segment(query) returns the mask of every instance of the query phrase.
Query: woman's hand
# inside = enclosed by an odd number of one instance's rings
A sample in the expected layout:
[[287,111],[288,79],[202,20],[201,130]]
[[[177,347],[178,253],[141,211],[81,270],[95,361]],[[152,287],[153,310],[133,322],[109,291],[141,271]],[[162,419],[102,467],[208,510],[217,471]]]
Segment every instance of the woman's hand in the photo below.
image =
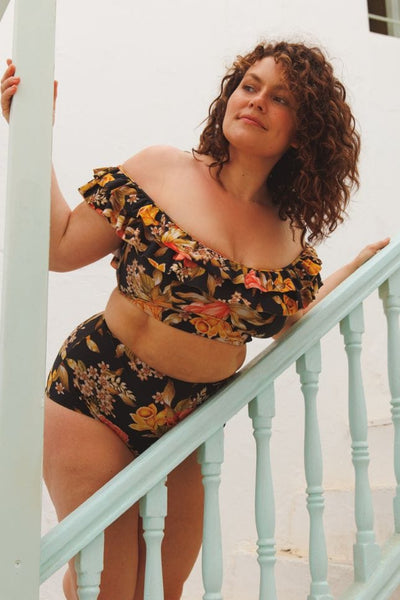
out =
[[361,250],[361,252],[349,263],[339,269],[324,280],[324,284],[318,292],[316,298],[307,308],[303,310],[303,315],[307,312],[348,277],[357,270],[360,266],[366,262],[391,242],[389,237],[382,240],[371,244],[370,244]]
[[[20,78],[15,76],[16,68],[11,59],[7,59],[7,68],[1,80],[1,105],[2,113],[7,122],[9,122],[11,105],[13,97],[17,91],[21,80]],[[54,125],[56,101],[58,86],[58,82],[54,80],[53,101],[53,123]]]
[[13,97],[18,90],[18,86],[20,82],[20,78],[15,76],[16,68],[11,59],[7,59],[7,68],[1,80],[1,108],[3,117],[9,122],[10,114],[10,109]]
[[371,258],[387,245],[390,241],[390,238],[384,238],[386,239],[367,245],[355,258],[351,264],[354,268],[354,271]]
[[368,245],[349,263],[339,269],[324,280],[323,285],[319,290],[313,302],[310,303],[306,308],[299,311],[293,315],[287,318],[284,328],[273,338],[277,339],[288,329],[304,315],[307,313],[317,304],[332,291],[349,276],[355,272],[360,266],[366,262],[391,242],[389,237],[382,240]]

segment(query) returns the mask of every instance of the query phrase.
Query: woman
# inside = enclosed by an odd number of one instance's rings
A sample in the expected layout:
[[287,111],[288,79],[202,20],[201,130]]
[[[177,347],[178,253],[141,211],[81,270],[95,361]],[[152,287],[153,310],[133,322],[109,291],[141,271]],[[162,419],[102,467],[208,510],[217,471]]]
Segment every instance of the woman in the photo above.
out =
[[[80,189],[85,201],[71,212],[53,174],[50,255],[50,270],[62,271],[74,270],[113,252],[118,283],[104,311],[79,326],[63,345],[49,376],[47,388],[44,460],[44,478],[61,520],[154,441],[218,389],[243,364],[246,344],[252,337],[276,337],[388,241],[368,246],[357,258],[327,279],[320,292],[320,261],[309,242],[321,240],[341,223],[352,187],[358,184],[359,139],[342,84],[335,78],[331,67],[319,49],[284,42],[259,46],[244,57],[239,57],[222,81],[220,96],[213,102],[198,148],[191,154],[168,147],[148,147],[118,167],[95,170],[95,178]],[[165,599],[178,600],[201,544],[202,489],[196,457],[191,455],[168,478],[169,511],[163,548]],[[100,600],[139,600],[143,598],[144,545],[139,533],[138,510],[135,505],[107,530]],[[2,111],[8,121],[11,102],[20,81],[10,60],[2,82]],[[73,565],[64,577],[64,589],[67,600],[77,599]]]

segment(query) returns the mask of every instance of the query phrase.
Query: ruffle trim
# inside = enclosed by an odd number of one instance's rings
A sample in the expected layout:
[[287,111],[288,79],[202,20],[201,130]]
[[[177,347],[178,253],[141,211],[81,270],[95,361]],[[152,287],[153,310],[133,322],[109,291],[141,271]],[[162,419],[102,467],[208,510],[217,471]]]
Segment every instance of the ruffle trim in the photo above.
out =
[[[107,218],[118,234],[125,242],[134,246],[156,271],[167,276],[173,276],[184,284],[197,289],[213,299],[218,297],[218,292],[223,281],[230,280],[234,286],[240,285],[243,291],[241,293],[243,304],[250,302],[257,312],[287,316],[292,315],[312,302],[322,283],[320,275],[321,263],[313,247],[307,245],[296,259],[286,266],[278,269],[258,269],[246,266],[224,256],[193,238],[181,228],[132,180],[118,166],[94,169],[94,178],[78,189],[90,206]],[[113,259],[114,267],[118,261]]]

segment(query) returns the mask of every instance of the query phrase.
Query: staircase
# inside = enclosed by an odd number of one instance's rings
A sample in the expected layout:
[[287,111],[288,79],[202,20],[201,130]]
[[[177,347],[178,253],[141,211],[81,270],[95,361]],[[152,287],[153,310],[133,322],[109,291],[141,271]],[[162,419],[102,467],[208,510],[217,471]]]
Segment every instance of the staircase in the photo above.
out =
[[[151,447],[98,492],[40,540],[41,486],[42,393],[45,374],[48,221],[53,65],[55,0],[19,0],[16,5],[14,57],[26,89],[15,100],[10,128],[5,251],[0,339],[0,480],[2,484],[0,520],[0,595],[8,600],[38,600],[40,584],[75,555],[81,600],[96,600],[101,573],[104,529],[135,502],[139,502],[148,543],[145,600],[163,599],[160,551],[166,507],[165,479],[171,470],[198,448],[206,496],[202,557],[203,571],[201,588],[204,600],[221,600],[223,587],[223,550],[219,491],[224,454],[224,428],[238,412],[247,407],[255,439],[255,456],[254,511],[257,536],[236,555],[234,568],[243,572],[240,600],[256,577],[259,600],[289,600],[307,596],[308,600],[395,599],[400,580],[400,237],[344,282],[283,337],[250,362],[225,388]],[[308,552],[297,549],[295,536],[285,547],[275,544],[276,521],[282,505],[288,502],[274,493],[274,473],[284,466],[271,459],[271,442],[276,405],[285,399],[278,392],[280,376],[295,365],[304,399],[304,446],[296,450],[304,454],[305,493],[292,499],[289,519],[308,510]],[[368,422],[361,361],[364,327],[363,302],[378,290],[387,322],[387,367],[394,438],[391,463],[396,489],[380,490],[369,483]],[[354,468],[354,485],[351,490],[323,489],[323,438],[318,418],[319,386],[324,376],[321,361],[321,340],[339,326],[348,365],[349,450]],[[326,538],[332,535],[330,511],[342,511],[343,530],[337,532],[339,539],[353,538],[353,565],[341,562],[327,550]],[[388,496],[393,525],[382,540],[377,517],[388,510]],[[279,592],[279,579],[289,580],[289,584],[283,597]],[[235,590],[228,590],[225,597],[234,600]],[[38,240],[27,249],[23,240]],[[9,2],[1,0],[1,16]],[[31,31],[41,31],[41,36],[32,36]]]

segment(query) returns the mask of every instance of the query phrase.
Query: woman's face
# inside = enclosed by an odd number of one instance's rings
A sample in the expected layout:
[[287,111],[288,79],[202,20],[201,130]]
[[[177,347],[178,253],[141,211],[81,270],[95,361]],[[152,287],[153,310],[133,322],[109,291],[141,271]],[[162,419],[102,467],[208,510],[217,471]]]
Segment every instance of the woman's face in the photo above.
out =
[[296,121],[295,101],[285,81],[281,65],[275,62],[274,57],[265,57],[257,62],[248,69],[239,85],[228,100],[223,123],[223,132],[231,147],[250,154],[272,159],[276,162],[291,146],[295,147]]

